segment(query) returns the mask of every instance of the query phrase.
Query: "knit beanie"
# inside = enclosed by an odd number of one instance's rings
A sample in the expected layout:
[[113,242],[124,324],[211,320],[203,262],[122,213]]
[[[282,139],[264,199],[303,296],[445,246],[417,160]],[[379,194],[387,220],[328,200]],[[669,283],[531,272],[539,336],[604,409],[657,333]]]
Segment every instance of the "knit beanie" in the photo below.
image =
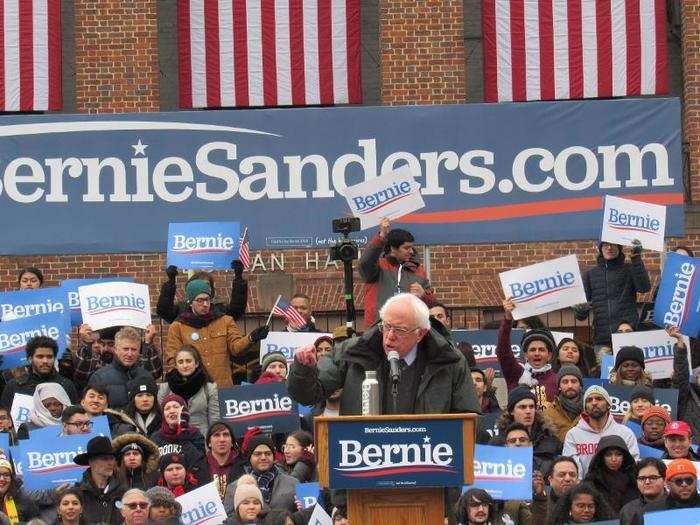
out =
[[258,446],[263,445],[267,445],[271,451],[275,451],[274,443],[270,434],[264,434],[259,427],[253,427],[246,432],[243,438],[241,448],[244,454],[248,457],[253,453]]
[[182,397],[174,393],[170,393],[163,398],[160,404],[161,413],[164,413],[164,408],[167,403],[172,401],[176,402],[183,407],[181,413],[180,419],[182,424],[183,422],[186,427],[189,424],[190,414],[187,403]]
[[210,286],[208,282],[202,279],[195,279],[186,283],[185,292],[185,298],[187,303],[191,303],[198,295],[203,294],[207,294],[210,298],[212,295],[212,291]]
[[262,505],[263,501],[262,494],[260,490],[257,486],[249,484],[237,484],[234,495],[234,509],[237,510],[240,504],[244,501],[249,498],[256,498]]
[[671,481],[675,477],[679,475],[688,475],[697,478],[697,470],[692,461],[684,458],[679,458],[670,462],[667,467],[666,476],[666,481]]
[[127,387],[128,394],[130,402],[134,400],[135,396],[141,393],[147,393],[157,397],[158,389],[157,385],[153,379],[138,379],[127,382]]
[[642,426],[650,417],[658,417],[664,420],[666,425],[671,424],[671,419],[669,414],[667,410],[659,405],[653,405],[646,409],[641,419]]
[[561,367],[557,373],[557,385],[559,385],[561,381],[564,376],[575,376],[579,381],[582,385],[582,380],[583,376],[578,366],[571,364],[566,364]]
[[645,385],[637,385],[632,389],[631,394],[629,398],[630,402],[636,399],[644,399],[649,401],[653,405],[655,401],[652,389]]
[[645,366],[643,350],[641,348],[634,346],[623,346],[618,352],[615,361],[614,369],[617,370],[622,363],[629,360],[638,362],[643,370]]
[[583,398],[584,408],[587,398],[591,395],[596,394],[600,395],[607,401],[608,405],[612,406],[611,398],[609,394],[605,388],[599,385],[591,385],[585,392]]
[[508,397],[507,410],[509,413],[512,412],[516,404],[521,401],[525,399],[530,399],[536,402],[536,396],[528,387],[524,386],[519,386],[509,392]]
[[181,505],[175,498],[171,491],[165,487],[159,486],[154,486],[146,491],[146,495],[150,501],[152,507],[173,507],[175,510],[175,517],[179,517],[182,511]]
[[267,354],[262,358],[261,367],[263,373],[269,365],[274,362],[280,362],[284,364],[285,368],[288,368],[286,357],[283,353],[278,351],[274,351]]
[[522,338],[520,345],[522,352],[526,351],[528,345],[533,341],[540,341],[544,342],[550,355],[554,352],[556,346],[552,335],[550,331],[545,329],[533,329],[526,331]]
[[138,451],[141,455],[143,458],[144,454],[144,450],[143,449],[138,443],[134,442],[130,442],[121,448],[118,452],[119,456],[123,456],[126,452],[134,450],[134,451]]
[[161,457],[159,461],[159,469],[161,473],[164,472],[167,467],[172,464],[178,464],[182,465],[186,470],[189,466],[185,456],[181,454],[175,453],[170,453],[172,454],[167,454]]

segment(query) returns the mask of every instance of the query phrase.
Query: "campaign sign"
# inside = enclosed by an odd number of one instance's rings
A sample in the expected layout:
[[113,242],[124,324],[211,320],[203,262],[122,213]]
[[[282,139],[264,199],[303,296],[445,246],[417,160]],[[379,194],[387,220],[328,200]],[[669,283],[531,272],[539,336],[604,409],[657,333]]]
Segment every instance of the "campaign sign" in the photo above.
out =
[[320,491],[320,487],[318,482],[310,482],[306,483],[296,483],[296,496],[301,503],[303,508],[307,508],[311,507],[317,503]]
[[317,504],[314,509],[308,521],[308,525],[333,525],[333,520],[328,514],[322,506]]
[[170,223],[168,228],[167,265],[173,265],[185,269],[230,269],[231,261],[238,258],[240,235],[240,224],[236,222],[196,222],[192,223]]
[[532,463],[533,455],[531,447],[506,447],[483,445],[476,444],[474,455],[474,484],[463,487],[463,493],[465,489],[478,488],[485,490],[495,499],[502,500],[532,500]]
[[700,259],[671,252],[666,254],[666,260],[662,273],[654,308],[654,322],[657,326],[664,327],[668,325],[677,326],[682,333],[690,337],[696,337],[700,329],[700,291],[697,276]]
[[62,356],[66,348],[67,337],[70,331],[67,317],[61,313],[51,313],[47,314],[20,318],[9,321],[0,322],[0,354],[3,358],[0,368],[4,370],[23,366],[28,363],[26,356],[26,343],[35,336],[47,336],[55,340],[58,346],[58,357]]
[[[630,397],[634,386],[615,385],[605,380],[590,378],[583,378],[583,387],[584,391],[591,385],[596,384],[604,387],[610,395],[612,404],[611,408],[611,412],[617,421],[621,422],[625,414],[630,409]],[[655,405],[662,406],[668,411],[672,420],[675,420],[677,416],[678,394],[678,389],[653,388],[653,392],[655,401]]]
[[516,305],[512,313],[516,320],[587,302],[576,254],[500,273],[499,277],[505,297],[510,297]]
[[116,326],[129,326],[145,329],[151,322],[150,300],[148,286],[143,284],[120,282],[108,282],[82,286],[78,288],[83,321],[95,330]]
[[[498,420],[501,414],[500,412],[493,412],[491,413],[487,413],[479,416],[478,421],[478,427],[479,431],[483,430],[488,434],[489,438],[497,437],[500,433],[498,425]],[[478,439],[478,433],[477,436]]]
[[606,195],[604,209],[601,236],[601,241],[617,244],[631,246],[634,239],[640,240],[644,248],[660,252],[664,251],[664,245],[666,218],[666,206]]
[[15,430],[23,423],[29,420],[30,414],[34,407],[33,396],[19,393],[15,393],[13,397],[11,409],[11,417],[13,421]]
[[222,523],[226,520],[227,516],[225,509],[216,487],[215,482],[210,482],[176,498],[182,507],[182,511],[180,521],[183,525],[218,525]]
[[[63,438],[63,425],[53,425],[32,430],[29,431],[31,437],[39,439],[52,440],[58,438]],[[112,439],[112,436],[107,415],[91,417],[92,426],[90,432],[90,436],[104,436]]]
[[328,443],[337,444],[329,449],[329,488],[335,489],[419,487],[441,487],[460,486],[464,483],[463,470],[462,423],[458,420],[435,420],[417,418],[399,421],[359,422],[328,421]]
[[134,282],[133,277],[120,277],[115,277],[76,279],[67,279],[62,281],[61,286],[64,292],[66,303],[70,311],[70,316],[71,326],[79,326],[83,324],[78,290],[79,286],[108,282]]
[[66,302],[63,292],[60,287],[51,287],[28,290],[24,290],[4,292],[0,293],[0,317],[4,320],[11,320],[33,316],[53,313],[60,314],[66,310]]
[[269,383],[260,385],[238,386],[219,390],[219,405],[221,418],[231,424],[236,435],[243,435],[250,427],[260,427],[264,433],[282,433],[289,432],[299,429],[300,424],[298,406],[288,393],[286,387],[283,383]]
[[696,507],[691,508],[655,512],[648,512],[644,514],[644,525],[666,525],[674,523],[688,525],[700,525],[700,508]]
[[572,332],[550,331],[551,334],[554,340],[556,346],[558,346],[563,339],[567,338],[574,339],[574,335]]
[[[496,355],[496,347],[498,335],[498,330],[492,329],[486,330],[453,330],[452,335],[455,342],[467,342],[471,344],[477,367],[483,370],[487,368],[493,368],[496,372],[496,377],[502,377],[502,373],[498,359]],[[521,363],[523,360],[520,345],[520,343],[525,331],[518,329],[513,329],[511,332],[511,347],[514,355]]]
[[266,354],[273,352],[282,352],[285,356],[288,363],[291,363],[294,359],[294,354],[297,348],[314,343],[319,338],[323,336],[332,337],[332,334],[326,333],[300,332],[269,332],[268,336],[260,344],[260,363]]
[[609,354],[604,354],[601,359],[601,379],[606,380],[609,378],[610,373],[614,367],[615,357]]
[[639,447],[640,458],[644,458],[651,457],[660,459],[664,453],[664,450],[662,450],[639,443],[638,445]]
[[384,217],[391,219],[399,218],[426,206],[421,195],[421,187],[414,177],[420,174],[414,174],[408,164],[375,178],[370,179],[345,189],[345,197],[353,215],[360,218],[363,230],[379,225]]
[[[642,332],[612,333],[613,355],[616,357],[621,347],[626,346],[637,346],[643,350],[645,362],[645,370],[654,380],[671,378],[673,374],[674,349],[676,339],[668,335],[665,330],[655,330]],[[688,336],[682,336],[686,349],[690,349],[690,342]],[[690,360],[690,352],[686,350],[689,369],[691,369]]]

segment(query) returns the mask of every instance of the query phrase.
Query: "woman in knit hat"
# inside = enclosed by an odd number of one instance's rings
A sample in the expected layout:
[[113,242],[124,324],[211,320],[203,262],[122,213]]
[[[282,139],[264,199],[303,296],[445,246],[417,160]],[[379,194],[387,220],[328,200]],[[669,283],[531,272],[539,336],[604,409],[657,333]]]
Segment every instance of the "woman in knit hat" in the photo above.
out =
[[652,386],[652,381],[651,377],[645,370],[645,363],[643,350],[635,346],[623,346],[618,352],[615,359],[614,367],[609,376],[609,380],[611,384],[631,386],[641,385]]
[[178,316],[175,322],[170,325],[165,352],[165,364],[167,372],[176,368],[175,359],[177,351],[186,345],[191,345],[199,351],[204,366],[211,372],[213,380],[219,388],[233,386],[231,371],[230,356],[236,356],[244,353],[256,342],[265,338],[270,330],[267,326],[258,327],[246,336],[241,333],[233,318],[211,308],[211,302],[213,294],[210,284],[204,280],[196,279],[188,282],[185,291],[185,297],[188,308]]
[[257,525],[261,523],[261,519],[264,517],[263,506],[263,498],[260,489],[255,485],[244,483],[239,483],[236,488],[233,500],[234,512],[224,523],[227,525]]
[[190,414],[190,424],[199,429],[202,434],[206,435],[210,425],[219,419],[219,402],[217,385],[213,381],[207,369],[202,362],[201,354],[194,346],[186,345],[179,349],[175,356],[175,367],[166,374],[166,381],[160,385],[158,393],[159,400],[163,399],[166,395],[172,392],[180,396],[186,401]]
[[144,436],[134,433],[127,433],[112,439],[112,446],[117,454],[117,459],[121,480],[127,488],[137,488],[145,490],[154,485],[158,478],[158,472],[159,450],[157,445],[152,441]]
[[18,525],[40,516],[39,510],[31,498],[21,487],[21,481],[16,479],[12,464],[4,453],[0,455],[0,511],[4,513],[9,519],[10,525]]
[[154,486],[145,492],[151,503],[149,510],[149,524],[172,525],[181,525],[180,519],[182,512],[182,506],[174,497],[172,493],[164,487]]
[[192,471],[188,458],[181,454],[173,453],[164,455],[160,458],[159,465],[160,476],[156,484],[168,489],[174,497],[178,497],[202,485],[203,484]]
[[124,411],[131,419],[134,423],[138,432],[146,436],[150,436],[160,429],[162,422],[162,416],[157,397],[158,387],[152,379],[148,380],[141,379],[131,381],[127,384],[127,388],[129,399],[129,403]]
[[644,413],[641,419],[641,434],[638,440],[640,445],[645,445],[663,451],[665,450],[663,433],[667,425],[671,423],[671,419],[667,410],[663,406],[651,405]]
[[264,384],[274,382],[284,382],[286,379],[288,371],[288,366],[286,357],[282,352],[276,351],[275,352],[271,352],[263,356],[261,366],[261,375],[255,383],[258,384]]

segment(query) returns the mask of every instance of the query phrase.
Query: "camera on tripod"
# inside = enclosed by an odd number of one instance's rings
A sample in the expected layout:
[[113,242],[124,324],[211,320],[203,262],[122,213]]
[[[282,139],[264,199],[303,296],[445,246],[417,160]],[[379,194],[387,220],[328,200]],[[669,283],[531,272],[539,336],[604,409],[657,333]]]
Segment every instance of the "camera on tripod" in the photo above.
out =
[[349,232],[360,231],[361,227],[360,219],[356,217],[346,217],[344,218],[333,219],[332,224],[333,233],[340,233],[344,237],[334,246],[330,247],[330,259],[333,261],[349,262],[358,259],[359,250],[357,244],[348,238]]

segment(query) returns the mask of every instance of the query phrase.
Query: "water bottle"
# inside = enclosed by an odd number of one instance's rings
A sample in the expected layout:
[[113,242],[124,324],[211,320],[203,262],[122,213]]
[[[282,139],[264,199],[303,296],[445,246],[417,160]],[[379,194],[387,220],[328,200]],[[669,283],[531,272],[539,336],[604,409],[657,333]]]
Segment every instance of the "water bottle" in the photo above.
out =
[[379,384],[376,377],[376,371],[366,371],[366,376],[361,386],[362,404],[362,415],[380,415]]

